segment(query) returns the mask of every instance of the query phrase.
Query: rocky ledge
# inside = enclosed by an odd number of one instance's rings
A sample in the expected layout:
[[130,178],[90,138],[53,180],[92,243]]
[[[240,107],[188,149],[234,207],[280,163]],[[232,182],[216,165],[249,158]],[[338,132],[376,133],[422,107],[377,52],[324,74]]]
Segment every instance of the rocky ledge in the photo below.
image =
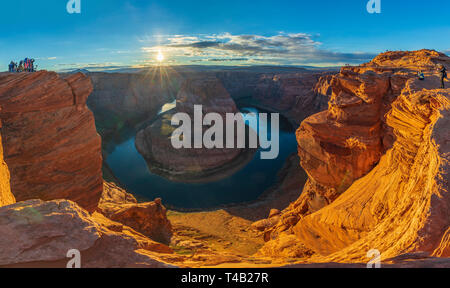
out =
[[54,267],[65,268],[70,259],[68,252],[76,248],[80,253],[81,267],[86,268],[93,267],[97,268],[106,267],[169,267],[171,266],[155,259],[155,253],[171,253],[171,249],[164,245],[153,241],[132,229],[117,222],[112,221],[98,213],[90,214],[73,202],[66,200],[55,200],[45,202],[41,200],[28,200],[0,208],[0,232],[2,239],[0,246],[0,267]]
[[158,198],[151,202],[137,203],[137,200],[133,196],[114,184],[105,182],[104,187],[104,191],[98,207],[101,213],[110,219],[121,223],[130,227],[152,239],[152,240],[169,245],[172,235],[172,227],[166,216],[167,212],[166,208],[162,204],[161,199]]

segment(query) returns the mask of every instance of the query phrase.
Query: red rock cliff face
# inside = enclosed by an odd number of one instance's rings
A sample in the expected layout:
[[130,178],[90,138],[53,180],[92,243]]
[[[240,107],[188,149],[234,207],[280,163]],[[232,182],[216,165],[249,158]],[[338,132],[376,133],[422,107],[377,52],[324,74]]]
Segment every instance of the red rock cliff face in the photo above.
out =
[[11,190],[18,201],[37,198],[44,200],[61,199],[68,199],[76,202],[84,208],[93,211],[97,205],[102,192],[101,153],[101,140],[96,131],[92,112],[86,107],[86,100],[92,90],[91,80],[80,73],[63,77],[53,72],[40,71],[36,73],[0,74],[0,116],[3,126],[1,131],[3,139],[4,157],[11,174]]
[[445,61],[443,54],[423,50],[414,53],[406,52],[385,53],[378,56],[371,62],[357,67],[343,67],[338,75],[323,77],[317,85],[316,90],[322,93],[331,93],[328,110],[314,115],[303,121],[297,132],[297,137],[302,167],[307,171],[309,178],[305,191],[311,201],[303,203],[303,209],[308,213],[313,212],[331,203],[356,180],[367,174],[379,161],[381,157],[393,144],[395,137],[390,126],[386,122],[386,114],[390,111],[392,102],[400,95],[407,82],[419,70],[432,71],[440,61]]
[[[448,165],[449,149],[449,89],[438,89],[437,64],[450,67],[450,58],[436,51],[422,50],[413,52],[390,52],[382,54],[369,63],[356,67],[346,67],[328,83],[333,91],[328,110],[305,120],[297,132],[301,162],[310,179],[301,196],[284,211],[276,224],[266,232],[266,238],[271,239],[260,252],[266,255],[282,255],[309,258],[313,261],[328,262],[364,261],[369,249],[379,249],[383,259],[411,252],[424,251],[429,255],[448,257],[450,246],[449,235],[450,209]],[[417,70],[424,70],[426,78],[424,82],[416,78]]]
[[[15,203],[15,198],[11,192],[10,185],[10,175],[8,167],[5,162],[3,156],[3,148],[1,144],[0,147],[0,207],[3,206]],[[1,142],[1,136],[0,138],[0,144]]]

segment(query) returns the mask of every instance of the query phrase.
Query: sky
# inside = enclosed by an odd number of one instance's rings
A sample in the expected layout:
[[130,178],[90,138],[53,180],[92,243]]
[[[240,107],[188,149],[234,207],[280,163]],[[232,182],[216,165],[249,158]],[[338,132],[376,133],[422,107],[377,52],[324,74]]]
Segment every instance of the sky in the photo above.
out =
[[122,67],[140,67],[156,65],[252,65],[334,66],[365,63],[379,53],[388,50],[415,50],[426,48],[450,53],[450,0],[381,0],[381,13],[369,14],[366,7],[368,0],[317,0],[313,1],[293,0],[257,0],[210,0],[206,1],[186,0],[155,1],[149,0],[81,0],[81,13],[68,14],[66,7],[68,0],[15,0],[0,2],[0,71],[6,70],[9,62],[29,57],[35,58],[39,69],[62,71],[80,68],[91,70],[104,70]]

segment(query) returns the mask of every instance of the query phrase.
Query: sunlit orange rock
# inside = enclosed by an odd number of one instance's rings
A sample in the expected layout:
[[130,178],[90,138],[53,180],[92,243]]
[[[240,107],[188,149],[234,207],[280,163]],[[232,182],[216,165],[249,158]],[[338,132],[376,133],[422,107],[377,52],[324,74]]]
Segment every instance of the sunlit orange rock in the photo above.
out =
[[[15,198],[13,194],[11,193],[10,184],[10,176],[9,169],[6,164],[3,157],[3,147],[4,146],[0,145],[0,207],[3,206],[15,203]],[[1,135],[0,137],[0,144],[1,142]],[[1,121],[0,123],[0,129],[1,127]]]
[[96,208],[102,192],[101,151],[101,140],[95,129],[94,117],[86,105],[86,100],[92,90],[91,80],[81,73],[61,76],[53,72],[42,71],[34,73],[0,73],[0,117],[3,125],[2,130],[4,157],[11,175],[11,190],[18,201],[36,198],[47,200],[58,199],[62,198],[72,200],[88,210],[92,211]]
[[[356,67],[344,67],[331,81],[332,94],[328,111],[317,114],[305,120],[297,132],[301,162],[310,177],[299,199],[282,212],[279,222],[267,232],[272,236],[260,252],[290,254],[304,246],[304,253],[312,252],[307,261],[314,262],[348,262],[367,261],[366,254],[370,249],[378,249],[385,259],[408,253],[423,252],[429,256],[448,257],[449,245],[450,205],[449,183],[450,127],[449,103],[450,89],[441,89],[437,73],[437,63],[450,67],[450,58],[436,51],[422,50],[413,52],[390,52],[379,55],[372,62]],[[295,245],[278,245],[283,237],[291,239],[293,234],[297,238]],[[419,69],[425,71],[426,81],[419,81],[416,76]]]

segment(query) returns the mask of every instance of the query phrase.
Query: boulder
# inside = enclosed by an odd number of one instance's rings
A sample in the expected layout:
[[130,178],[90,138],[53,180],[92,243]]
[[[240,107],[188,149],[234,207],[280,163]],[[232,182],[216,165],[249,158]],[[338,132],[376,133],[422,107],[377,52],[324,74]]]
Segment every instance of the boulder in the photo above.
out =
[[157,198],[154,202],[137,203],[136,199],[130,194],[116,185],[111,183],[105,182],[104,186],[104,190],[98,209],[101,213],[110,219],[118,222],[130,227],[155,241],[166,244],[169,244],[173,233],[171,224],[167,218],[167,210],[162,204],[161,199]]

